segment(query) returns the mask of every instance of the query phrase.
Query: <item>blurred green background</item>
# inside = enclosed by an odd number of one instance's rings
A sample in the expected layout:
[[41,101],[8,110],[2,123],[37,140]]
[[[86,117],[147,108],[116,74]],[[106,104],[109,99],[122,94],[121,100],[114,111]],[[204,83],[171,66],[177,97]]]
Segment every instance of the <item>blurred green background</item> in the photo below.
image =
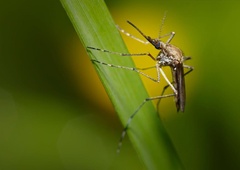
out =
[[[141,161],[137,156],[130,143],[126,137],[120,156],[115,153],[122,127],[85,51],[82,46],[66,14],[59,1],[32,1],[28,0],[20,1],[0,1],[0,163],[0,169],[6,170],[25,169],[85,169],[145,169]],[[187,170],[240,169],[240,137],[239,88],[240,84],[238,72],[240,61],[239,57],[240,21],[239,1],[192,1],[188,0],[178,1],[131,0],[113,1],[107,0],[106,3],[116,23],[134,35],[139,36],[130,26],[126,24],[126,20],[130,20],[135,24],[145,33],[153,37],[157,37],[164,11],[168,11],[162,34],[175,30],[176,34],[172,42],[183,50],[187,56],[192,56],[192,60],[187,62],[196,69],[186,77],[187,95],[186,113],[177,114],[172,99],[166,99],[161,104],[161,116],[183,163]],[[142,45],[127,37],[123,37],[131,53],[151,51],[155,55],[157,51],[151,47]],[[150,96],[158,95],[163,85],[159,86],[143,78]],[[147,62],[140,59],[135,59],[136,65],[141,66]]]

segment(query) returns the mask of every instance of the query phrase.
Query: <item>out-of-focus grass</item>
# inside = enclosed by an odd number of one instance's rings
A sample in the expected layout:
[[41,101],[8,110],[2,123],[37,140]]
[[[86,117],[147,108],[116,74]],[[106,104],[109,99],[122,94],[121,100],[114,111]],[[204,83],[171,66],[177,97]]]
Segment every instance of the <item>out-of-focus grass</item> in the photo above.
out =
[[[122,127],[114,116],[115,112],[109,112],[98,100],[104,103],[110,102],[103,98],[99,81],[85,52],[64,10],[59,1],[20,1],[15,0],[11,1],[1,1],[0,19],[1,23],[0,32],[0,132],[0,169],[10,170],[15,169],[116,169],[144,169],[126,137],[121,153],[118,157],[114,157],[118,138]],[[194,66],[195,70],[186,78],[187,98],[186,110],[184,114],[176,114],[172,99],[162,101],[161,110],[161,117],[168,131],[186,169],[192,170],[213,169],[240,169],[240,161],[239,90],[240,82],[238,77],[240,28],[239,17],[239,1],[144,1],[114,1],[110,0],[106,2],[116,23],[134,35],[138,36],[134,30],[126,24],[126,20],[132,21],[147,34],[154,37],[158,32],[163,13],[166,9],[168,13],[162,33],[175,31],[176,35],[172,42],[183,50],[186,55],[191,55],[193,59],[186,64]],[[147,51],[155,53],[155,49],[136,43],[126,36],[125,40],[130,52],[143,52]],[[158,95],[161,90],[162,83],[156,86],[151,83],[145,83],[151,96]],[[75,70],[70,66],[74,59]],[[89,164],[92,160],[101,164]],[[143,65],[149,61],[142,58]]]

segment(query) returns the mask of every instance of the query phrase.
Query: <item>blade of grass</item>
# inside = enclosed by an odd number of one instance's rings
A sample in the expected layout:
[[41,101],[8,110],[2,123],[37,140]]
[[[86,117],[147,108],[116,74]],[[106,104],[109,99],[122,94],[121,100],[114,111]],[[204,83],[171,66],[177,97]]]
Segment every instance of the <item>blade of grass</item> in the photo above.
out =
[[[182,165],[169,137],[157,115],[152,103],[149,102],[142,108],[133,120],[128,131],[128,134],[138,154],[145,164],[148,169],[155,170],[153,169],[160,170],[158,169],[170,170],[183,169]],[[113,51],[127,53],[127,50],[106,6],[102,0],[60,0],[74,26],[77,33],[84,46],[90,46]],[[144,87],[138,74],[136,73],[125,70],[111,68],[100,64],[96,64],[96,69],[107,92],[123,124],[126,125],[127,120],[129,117],[143,101],[148,95]],[[96,51],[88,51],[90,58],[108,63],[125,66],[135,67],[130,57],[122,57]],[[117,146],[117,140],[116,142],[116,148]]]

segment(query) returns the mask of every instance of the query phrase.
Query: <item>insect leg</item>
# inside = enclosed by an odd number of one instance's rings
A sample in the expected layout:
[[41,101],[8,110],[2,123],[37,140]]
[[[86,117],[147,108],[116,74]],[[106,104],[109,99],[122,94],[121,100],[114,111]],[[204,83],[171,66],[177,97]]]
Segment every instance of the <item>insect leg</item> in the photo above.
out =
[[168,79],[164,72],[161,68],[158,67],[158,68],[166,81],[167,81],[168,85],[171,87],[174,92],[174,93],[176,96],[178,92],[177,91],[172,84]]
[[[170,35],[170,38],[166,41],[166,45],[167,43],[168,45],[173,38],[175,34],[175,32],[172,32],[167,35]],[[162,38],[162,37],[161,36],[161,38]]]
[[[183,67],[189,69],[185,74],[184,72],[184,76],[185,76],[191,72],[192,72],[194,68],[192,66],[184,65],[183,66]],[[164,93],[167,89],[167,87],[168,89],[170,85],[169,84],[165,86],[164,87],[162,91],[161,96],[165,94]],[[160,98],[157,103],[157,110],[159,110],[159,106],[160,104],[161,98]],[[171,82],[172,85],[174,82]],[[189,57],[188,57],[189,59],[191,58]]]
[[96,60],[92,60],[92,62],[94,62],[104,65],[115,68],[118,68],[127,70],[134,71],[142,75],[151,80],[155,82],[160,82],[160,77],[158,74],[157,79],[152,77],[147,74],[145,74],[145,73],[138,70],[145,70],[156,67],[156,66],[144,68],[138,68],[130,67],[115,65],[106,63]]
[[115,52],[103,49],[92,47],[88,46],[87,49],[96,50],[98,51],[105,52],[118,55],[123,56],[148,56],[155,61],[155,59],[149,52],[143,53],[134,53],[136,54],[125,53]]
[[183,65],[183,67],[189,69],[184,75],[184,76],[188,74],[194,70],[194,67],[186,65]]
[[187,60],[190,60],[192,58],[189,56],[184,56],[183,62]]
[[129,127],[131,122],[135,115],[136,115],[146,102],[159,99],[161,98],[165,98],[175,96],[175,94],[168,94],[170,95],[159,96],[146,98],[130,117],[128,119],[126,125],[123,130],[118,144],[117,153],[119,153],[122,145],[122,142],[126,134],[127,130]]

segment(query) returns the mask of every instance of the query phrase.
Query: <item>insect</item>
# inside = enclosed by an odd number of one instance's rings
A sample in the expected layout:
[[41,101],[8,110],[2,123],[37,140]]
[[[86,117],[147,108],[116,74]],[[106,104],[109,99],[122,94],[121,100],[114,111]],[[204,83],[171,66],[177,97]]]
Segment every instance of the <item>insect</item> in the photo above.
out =
[[[136,29],[147,41],[141,40],[125,31],[118,26],[119,31],[132,38],[144,44],[152,44],[156,49],[160,51],[156,57],[154,57],[149,53],[142,53],[134,54],[115,52],[110,51],[103,49],[92,47],[86,47],[90,50],[96,50],[113,54],[116,54],[122,56],[144,56],[142,55],[148,56],[156,62],[155,66],[150,67],[146,68],[134,68],[122,66],[117,65],[109,64],[96,60],[92,60],[93,62],[116,68],[129,70],[134,71],[148,78],[155,82],[160,83],[160,75],[162,75],[168,84],[164,87],[161,95],[152,97],[147,97],[138,107],[135,111],[129,118],[125,126],[119,141],[117,152],[119,152],[122,145],[122,142],[125,136],[131,122],[134,117],[146,102],[154,100],[159,100],[157,105],[159,105],[161,98],[174,97],[177,110],[178,111],[184,112],[185,106],[186,95],[185,88],[185,81],[184,76],[190,73],[193,69],[193,67],[184,64],[183,62],[192,58],[184,56],[182,51],[177,47],[171,44],[170,43],[174,36],[176,32],[171,32],[168,34],[161,36],[157,38],[152,38],[146,35],[137,27],[132,23],[132,22],[128,21],[126,22]],[[172,77],[172,81],[171,83],[161,68],[167,66],[171,67]],[[144,70],[151,69],[154,68],[157,70],[157,78],[154,78],[141,71]],[[173,94],[164,95],[165,90],[170,87],[173,91]],[[168,40],[165,42],[161,41],[162,38],[169,36]],[[184,73],[184,68],[188,69],[188,71]],[[162,23],[161,28],[165,18],[164,16]]]

